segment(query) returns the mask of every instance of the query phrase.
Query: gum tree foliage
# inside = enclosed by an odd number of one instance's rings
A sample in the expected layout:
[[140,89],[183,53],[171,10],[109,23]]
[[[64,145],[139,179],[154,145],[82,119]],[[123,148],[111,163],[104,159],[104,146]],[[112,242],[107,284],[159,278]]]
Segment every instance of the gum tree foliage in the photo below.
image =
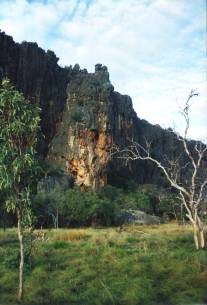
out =
[[22,301],[23,293],[23,281],[24,259],[24,229],[31,226],[31,203],[30,199],[34,189],[35,178],[40,170],[39,164],[37,160],[37,155],[35,149],[37,143],[38,135],[40,131],[40,116],[39,118],[40,109],[25,99],[24,96],[13,87],[8,79],[3,79],[0,91],[0,192],[4,192],[6,210],[15,214],[17,218],[17,226],[20,251],[19,278],[19,284],[18,299]]

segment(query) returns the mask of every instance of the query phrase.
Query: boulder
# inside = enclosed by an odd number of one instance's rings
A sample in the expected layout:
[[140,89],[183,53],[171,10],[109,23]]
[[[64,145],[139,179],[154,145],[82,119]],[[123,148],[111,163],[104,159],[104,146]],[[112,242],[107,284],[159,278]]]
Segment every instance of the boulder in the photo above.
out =
[[116,223],[117,225],[130,224],[145,225],[149,225],[160,224],[160,218],[156,216],[152,215],[150,215],[140,210],[129,209],[127,210],[123,210],[117,215],[116,219]]

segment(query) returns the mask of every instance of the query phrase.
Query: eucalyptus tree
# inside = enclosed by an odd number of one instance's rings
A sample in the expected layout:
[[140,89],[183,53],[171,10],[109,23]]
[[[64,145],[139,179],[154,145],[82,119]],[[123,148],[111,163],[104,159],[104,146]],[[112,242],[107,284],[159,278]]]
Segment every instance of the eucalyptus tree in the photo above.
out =
[[19,284],[18,299],[21,301],[23,297],[23,285],[24,263],[24,232],[25,228],[31,226],[32,221],[31,212],[31,194],[34,192],[35,180],[40,169],[36,151],[35,150],[40,132],[40,109],[36,106],[32,104],[20,93],[13,87],[8,79],[3,79],[0,89],[0,191],[2,191],[6,194],[5,203],[7,211],[15,213],[17,218],[17,228],[20,251],[19,274]]

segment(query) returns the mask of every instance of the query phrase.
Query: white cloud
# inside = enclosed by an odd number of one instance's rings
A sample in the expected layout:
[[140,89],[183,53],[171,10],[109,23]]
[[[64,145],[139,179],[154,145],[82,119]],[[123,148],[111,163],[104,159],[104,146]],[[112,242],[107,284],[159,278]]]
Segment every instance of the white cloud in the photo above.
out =
[[2,29],[13,36],[16,41],[20,41],[24,40],[35,41],[40,45],[42,45],[46,47],[48,35],[54,31],[56,26],[62,20],[69,7],[71,11],[74,6],[76,1],[69,0],[67,1],[58,1],[54,0],[50,1],[46,4],[40,1],[28,2],[25,0],[6,1],[2,0],[1,6],[0,17],[0,24]]
[[59,58],[61,65],[68,65],[77,63],[93,72],[95,62],[100,62],[108,66],[115,89],[132,97],[137,115],[153,123],[157,123],[165,127],[171,126],[172,121],[178,121],[178,131],[182,130],[182,124],[177,115],[177,106],[175,100],[184,101],[192,88],[197,88],[200,94],[193,109],[191,137],[199,138],[204,136],[207,128],[207,121],[205,77],[205,0],[139,0],[104,0],[79,0],[70,0],[32,1],[28,2],[25,0],[3,1],[1,5],[0,20],[1,28],[18,41],[24,40],[37,41],[42,47],[54,50]]

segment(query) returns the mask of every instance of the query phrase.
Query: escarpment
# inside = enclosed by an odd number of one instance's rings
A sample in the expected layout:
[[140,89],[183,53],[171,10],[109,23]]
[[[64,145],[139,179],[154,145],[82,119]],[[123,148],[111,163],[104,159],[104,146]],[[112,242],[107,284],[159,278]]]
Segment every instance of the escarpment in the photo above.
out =
[[173,144],[177,141],[175,135],[168,131],[164,130],[159,126],[154,126],[145,121],[139,119],[133,109],[131,98],[127,95],[123,95],[115,91],[109,79],[108,69],[100,64],[96,64],[94,73],[89,73],[80,70],[67,86],[67,99],[59,129],[49,145],[49,149],[47,158],[52,164],[56,163],[60,167],[66,170],[74,177],[75,183],[84,189],[91,188],[96,190],[104,186],[108,183],[122,186],[130,180],[130,178],[135,180],[140,183],[163,183],[159,170],[150,163],[136,162],[128,162],[127,167],[124,160],[116,158],[111,158],[111,150],[112,146],[125,147],[129,145],[132,140],[145,145],[144,141],[145,137],[152,143],[153,151],[157,158],[164,154],[171,155],[176,153],[177,146]]
[[158,169],[151,164],[141,161],[125,164],[123,160],[115,158],[110,159],[110,151],[113,144],[124,148],[132,140],[137,141],[142,144],[145,137],[151,141],[154,156],[178,154],[181,149],[174,134],[158,126],[154,126],[145,121],[138,118],[133,108],[131,98],[115,91],[110,81],[107,68],[99,64],[95,65],[95,73],[88,73],[86,69],[81,70],[78,65],[62,68],[57,64],[58,59],[52,51],[45,52],[35,43],[24,42],[20,44],[13,41],[12,37],[0,32],[0,78],[6,77],[10,78],[13,84],[33,103],[37,103],[41,109],[41,125],[45,138],[41,141],[40,152],[48,161],[57,166],[73,177],[77,185],[84,189],[91,188],[95,190],[100,188],[108,183],[123,186],[131,177],[140,183],[163,183]]
[[54,53],[49,50],[46,52],[42,49],[38,47],[37,43],[23,42],[20,44],[13,41],[12,37],[6,35],[2,32],[0,32],[0,79],[7,76],[20,92],[33,103],[37,103],[41,109],[41,126],[45,137],[43,142],[42,140],[41,150],[45,155],[47,151],[47,146],[56,132],[57,131],[57,127],[61,119],[61,114],[63,110],[66,97],[66,87],[70,78],[71,70],[59,67],[57,63],[58,59]]
[[134,126],[136,118],[130,97],[121,95],[115,91],[109,80],[109,74],[106,67],[100,64],[96,64],[94,73],[84,73],[80,72],[68,85],[67,90],[67,100],[61,123],[59,128],[49,147],[48,159],[53,162],[56,162],[67,169],[73,176],[77,184],[83,187],[97,189],[104,186],[107,182],[107,177],[109,173],[110,151],[113,143],[126,143],[126,139],[131,138],[133,133],[135,133]]

